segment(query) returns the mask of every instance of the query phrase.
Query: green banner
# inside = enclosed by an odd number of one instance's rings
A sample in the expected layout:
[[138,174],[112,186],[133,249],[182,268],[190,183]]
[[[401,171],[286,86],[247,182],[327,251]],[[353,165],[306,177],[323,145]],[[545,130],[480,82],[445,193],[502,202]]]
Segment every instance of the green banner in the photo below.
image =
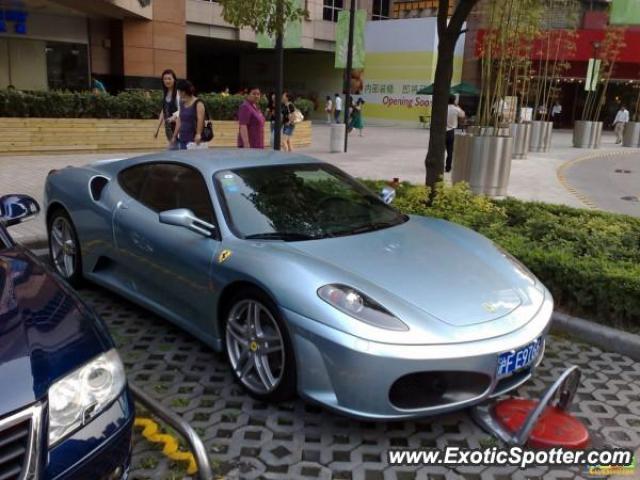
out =
[[609,19],[611,25],[640,25],[640,0],[613,0],[611,4]]
[[[294,22],[288,22],[285,26],[283,45],[285,49],[302,48],[302,19]],[[275,47],[275,36],[271,36],[263,33],[257,33],[256,35],[257,47],[261,49],[271,49]],[[302,0],[293,0],[293,6],[296,8],[303,8]]]
[[[336,30],[336,43],[335,68],[346,68],[347,64],[350,11],[343,10],[339,12]],[[367,15],[366,10],[357,10],[355,16],[354,27],[352,67],[355,69],[363,69],[365,61],[365,28]]]
[[585,91],[595,91],[597,88],[599,77],[601,63],[601,59],[595,59],[591,58],[588,64],[587,77],[585,83]]

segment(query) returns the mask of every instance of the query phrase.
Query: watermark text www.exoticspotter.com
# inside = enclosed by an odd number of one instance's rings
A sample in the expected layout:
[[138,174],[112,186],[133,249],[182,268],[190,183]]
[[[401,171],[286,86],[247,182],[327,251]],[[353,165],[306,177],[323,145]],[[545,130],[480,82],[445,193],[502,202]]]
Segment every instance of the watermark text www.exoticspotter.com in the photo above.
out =
[[532,466],[551,465],[549,466],[588,465],[627,467],[634,465],[634,454],[631,450],[617,449],[595,450],[577,450],[558,448],[554,448],[547,450],[537,450],[520,447],[500,448],[494,447],[482,449],[468,449],[455,446],[447,446],[443,450],[427,449],[394,449],[388,451],[388,460],[391,465],[430,465],[453,466],[471,466],[475,465],[490,466],[516,466],[523,469]]

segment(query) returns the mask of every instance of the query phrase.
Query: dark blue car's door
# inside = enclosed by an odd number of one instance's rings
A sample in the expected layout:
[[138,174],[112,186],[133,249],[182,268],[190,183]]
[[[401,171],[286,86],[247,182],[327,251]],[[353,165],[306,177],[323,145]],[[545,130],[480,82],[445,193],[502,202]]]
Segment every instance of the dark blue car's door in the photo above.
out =
[[[220,247],[220,242],[216,238],[206,237],[182,227],[159,223],[159,212],[179,208],[188,208],[198,217],[215,225],[215,219],[208,191],[204,180],[198,171],[183,164],[171,163],[157,163],[146,166],[145,178],[133,198],[128,198],[118,205],[114,217],[114,235],[123,270],[128,272],[128,288],[134,290],[156,309],[165,311],[186,329],[211,336],[215,312],[213,296],[209,290],[209,276],[212,262]],[[123,187],[126,191],[127,170],[121,173]]]

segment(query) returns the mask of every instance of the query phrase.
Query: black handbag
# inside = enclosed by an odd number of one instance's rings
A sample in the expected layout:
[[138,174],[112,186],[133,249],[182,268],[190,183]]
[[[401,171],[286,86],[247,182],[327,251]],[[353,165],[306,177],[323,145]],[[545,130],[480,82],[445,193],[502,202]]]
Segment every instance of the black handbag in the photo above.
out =
[[198,99],[197,102],[201,102],[205,109],[205,117],[203,129],[201,135],[201,141],[206,142],[211,141],[214,137],[214,133],[213,124],[210,119],[206,105],[202,100]]

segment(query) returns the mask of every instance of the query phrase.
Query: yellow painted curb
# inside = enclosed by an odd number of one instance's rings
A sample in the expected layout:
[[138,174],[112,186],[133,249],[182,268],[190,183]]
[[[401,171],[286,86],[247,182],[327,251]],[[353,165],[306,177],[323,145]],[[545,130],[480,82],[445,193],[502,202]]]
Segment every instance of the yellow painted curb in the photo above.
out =
[[592,159],[613,157],[640,153],[640,149],[628,149],[630,150],[618,151],[608,151],[595,153],[583,156],[566,162],[559,166],[556,172],[558,180],[563,187],[589,209],[599,209],[591,199],[585,194],[579,191],[569,183],[565,176],[565,170],[570,167],[581,162]]
[[159,427],[156,422],[149,418],[136,417],[134,423],[135,427],[143,427],[142,435],[151,442],[164,444],[162,452],[164,455],[173,460],[180,461],[189,462],[187,472],[190,476],[196,473],[198,469],[194,456],[191,452],[183,452],[179,451],[179,443],[172,435],[159,433]]

